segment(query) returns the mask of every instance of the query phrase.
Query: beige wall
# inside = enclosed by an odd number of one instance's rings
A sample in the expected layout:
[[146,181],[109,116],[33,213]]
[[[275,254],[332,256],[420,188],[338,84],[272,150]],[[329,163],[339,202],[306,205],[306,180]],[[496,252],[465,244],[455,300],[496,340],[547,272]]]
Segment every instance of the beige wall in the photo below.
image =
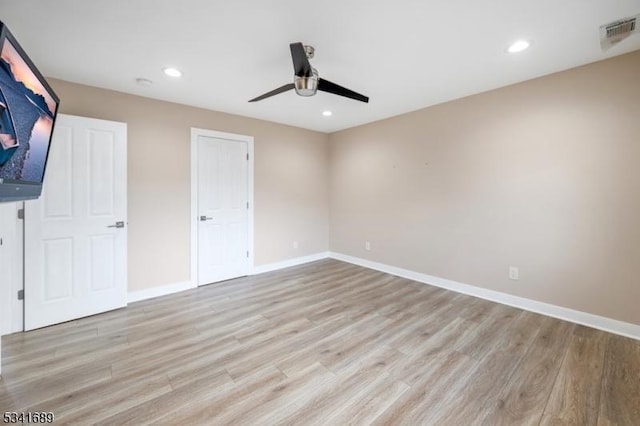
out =
[[[259,265],[325,251],[328,247],[328,138],[325,134],[253,119],[139,97],[53,79],[48,80],[61,99],[61,113],[126,122],[128,127],[129,290],[133,291],[190,280],[190,128],[194,127],[253,136],[255,140],[255,262]],[[299,249],[291,248],[294,240],[299,242]]]
[[[516,295],[639,324],[640,276],[640,98],[640,51],[627,55],[329,135],[238,116],[189,107],[51,79],[51,83],[62,99],[62,113],[128,122],[129,141],[129,286],[132,291],[189,280],[189,133],[191,126],[255,136],[256,265],[330,250]],[[520,281],[510,281],[507,277],[508,265],[520,267]],[[371,241],[372,251],[364,251],[364,241]],[[300,249],[292,249],[292,241],[299,241]]]
[[[330,246],[333,251],[620,320],[640,324],[640,102],[640,51],[615,58],[330,135]],[[520,281],[508,281],[508,265],[520,267]],[[363,250],[366,241],[371,241],[372,251]]]

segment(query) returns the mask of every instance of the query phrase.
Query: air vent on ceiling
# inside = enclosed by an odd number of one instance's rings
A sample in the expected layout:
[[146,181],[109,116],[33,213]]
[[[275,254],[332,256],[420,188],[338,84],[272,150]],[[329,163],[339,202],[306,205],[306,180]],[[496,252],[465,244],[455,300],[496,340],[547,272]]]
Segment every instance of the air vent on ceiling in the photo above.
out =
[[637,22],[640,15],[626,18],[604,25],[600,26],[600,32],[601,46],[603,50],[606,50],[634,33],[638,32]]

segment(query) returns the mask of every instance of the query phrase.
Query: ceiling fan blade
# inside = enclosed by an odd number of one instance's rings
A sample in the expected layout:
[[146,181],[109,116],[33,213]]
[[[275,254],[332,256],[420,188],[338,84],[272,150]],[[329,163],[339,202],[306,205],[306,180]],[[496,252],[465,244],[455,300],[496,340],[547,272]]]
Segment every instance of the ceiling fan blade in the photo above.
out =
[[369,99],[368,97],[336,84],[327,80],[320,78],[318,84],[318,90],[338,95],[357,100],[363,102],[368,103]]
[[299,42],[295,43],[291,43],[290,46],[294,69],[294,75],[301,77],[310,77],[312,74],[312,68],[308,60],[306,52],[302,43]]
[[289,83],[271,91],[250,100],[249,102],[254,102],[259,101],[272,96],[285,92],[289,90],[294,89],[294,85],[293,83]]

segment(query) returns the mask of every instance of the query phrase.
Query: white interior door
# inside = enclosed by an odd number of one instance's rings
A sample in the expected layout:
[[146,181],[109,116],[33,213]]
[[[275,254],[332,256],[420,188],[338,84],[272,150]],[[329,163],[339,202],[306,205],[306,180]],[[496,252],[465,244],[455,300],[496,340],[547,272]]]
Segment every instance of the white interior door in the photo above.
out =
[[29,330],[126,306],[127,282],[127,253],[126,124],[80,117],[60,115],[56,122],[41,198],[25,203],[25,329]]
[[198,227],[197,231],[198,241],[198,285],[204,285],[241,276],[247,275],[249,262],[249,194],[248,142],[199,135],[197,141],[197,179]]

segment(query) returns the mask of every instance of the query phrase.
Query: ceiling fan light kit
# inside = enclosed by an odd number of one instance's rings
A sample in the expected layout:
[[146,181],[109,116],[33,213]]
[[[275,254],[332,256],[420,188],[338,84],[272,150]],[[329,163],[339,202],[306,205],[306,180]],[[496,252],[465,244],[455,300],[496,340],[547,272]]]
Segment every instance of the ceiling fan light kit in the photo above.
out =
[[318,90],[333,94],[368,103],[369,99],[368,97],[319,77],[318,71],[310,65],[309,59],[313,58],[316,50],[311,46],[304,46],[301,42],[289,44],[294,68],[294,83],[285,85],[266,93],[251,100],[248,102],[256,102],[264,99],[292,89],[300,96],[307,97],[315,95]]
[[298,95],[305,97],[307,97],[315,95],[318,89],[318,80],[319,80],[317,72],[314,68],[312,76],[307,77],[301,76],[295,76],[294,85],[295,90]]

